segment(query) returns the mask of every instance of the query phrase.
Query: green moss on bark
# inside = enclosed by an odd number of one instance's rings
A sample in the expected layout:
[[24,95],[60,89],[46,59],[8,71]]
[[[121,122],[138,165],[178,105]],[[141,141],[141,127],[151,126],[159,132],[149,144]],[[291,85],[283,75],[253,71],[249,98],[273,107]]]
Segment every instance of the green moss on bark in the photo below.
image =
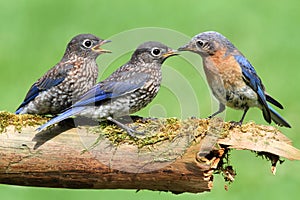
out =
[[19,132],[21,132],[22,128],[28,126],[35,126],[40,125],[44,123],[49,120],[49,118],[37,115],[23,114],[25,115],[18,115],[8,112],[4,111],[0,111],[0,133],[2,133],[6,131],[7,127],[11,125],[15,127],[15,131],[16,130]]

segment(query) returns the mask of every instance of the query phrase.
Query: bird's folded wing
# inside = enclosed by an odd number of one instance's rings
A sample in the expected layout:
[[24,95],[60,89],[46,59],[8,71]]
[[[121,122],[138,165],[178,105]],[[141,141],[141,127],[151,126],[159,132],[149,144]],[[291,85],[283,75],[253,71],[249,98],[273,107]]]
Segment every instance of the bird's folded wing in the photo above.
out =
[[123,78],[119,80],[113,80],[105,81],[101,82],[96,85],[85,94],[82,96],[80,100],[75,103],[72,107],[76,107],[92,105],[98,104],[104,101],[122,96],[127,94],[142,87],[148,80],[149,74],[143,73],[135,73],[131,75],[124,78],[126,76],[123,76]]
[[262,104],[262,105],[267,107],[266,99],[264,91],[264,87],[254,68],[248,60],[244,57],[240,55],[236,55],[235,58],[236,60],[239,64],[242,70],[243,78],[244,79],[246,84],[252,88],[258,95],[259,100]]
[[31,101],[37,96],[38,96],[40,92],[45,91],[59,84],[64,81],[64,80],[67,75],[68,71],[72,68],[73,68],[73,65],[69,64],[65,66],[56,66],[36,82],[32,85],[27,94],[24,100],[17,110],[18,110],[27,104]]

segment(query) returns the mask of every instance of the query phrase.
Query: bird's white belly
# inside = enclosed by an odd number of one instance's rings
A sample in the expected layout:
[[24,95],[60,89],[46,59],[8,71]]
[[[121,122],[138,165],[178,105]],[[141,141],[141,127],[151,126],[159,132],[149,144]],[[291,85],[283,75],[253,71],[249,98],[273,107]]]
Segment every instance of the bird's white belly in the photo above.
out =
[[243,110],[248,107],[259,107],[259,103],[257,99],[257,95],[249,86],[245,86],[241,88],[235,88],[232,90],[228,90],[226,91],[226,95],[225,97],[226,101],[225,105],[232,108],[237,109],[243,109]]

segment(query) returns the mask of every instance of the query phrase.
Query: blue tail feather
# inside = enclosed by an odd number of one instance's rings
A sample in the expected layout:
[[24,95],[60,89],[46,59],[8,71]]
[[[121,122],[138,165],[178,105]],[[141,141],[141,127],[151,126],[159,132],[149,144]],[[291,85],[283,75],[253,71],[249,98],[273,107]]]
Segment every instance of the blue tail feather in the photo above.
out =
[[49,126],[53,125],[54,124],[64,120],[79,113],[80,112],[85,108],[83,107],[74,107],[76,108],[72,108],[68,110],[67,110],[61,114],[54,118],[49,121],[38,128],[37,129],[38,133],[39,132],[43,130]]
[[270,111],[272,120],[277,124],[277,125],[286,127],[291,128],[291,126],[277,111],[269,105],[268,106],[268,107]]
[[23,111],[24,107],[23,107],[19,108],[15,111],[16,116],[17,115],[19,114]]

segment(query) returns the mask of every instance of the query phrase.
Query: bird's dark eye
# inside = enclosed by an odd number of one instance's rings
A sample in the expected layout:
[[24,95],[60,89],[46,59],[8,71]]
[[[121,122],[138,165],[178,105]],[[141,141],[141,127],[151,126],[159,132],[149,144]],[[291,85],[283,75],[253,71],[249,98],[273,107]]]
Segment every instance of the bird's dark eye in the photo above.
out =
[[153,48],[151,52],[152,54],[152,55],[156,56],[160,55],[161,51],[161,50],[157,48]]
[[88,39],[84,40],[82,44],[83,44],[83,46],[87,48],[91,48],[92,44],[92,41]]
[[196,42],[199,47],[203,47],[205,44],[205,42],[201,40],[199,40]]

